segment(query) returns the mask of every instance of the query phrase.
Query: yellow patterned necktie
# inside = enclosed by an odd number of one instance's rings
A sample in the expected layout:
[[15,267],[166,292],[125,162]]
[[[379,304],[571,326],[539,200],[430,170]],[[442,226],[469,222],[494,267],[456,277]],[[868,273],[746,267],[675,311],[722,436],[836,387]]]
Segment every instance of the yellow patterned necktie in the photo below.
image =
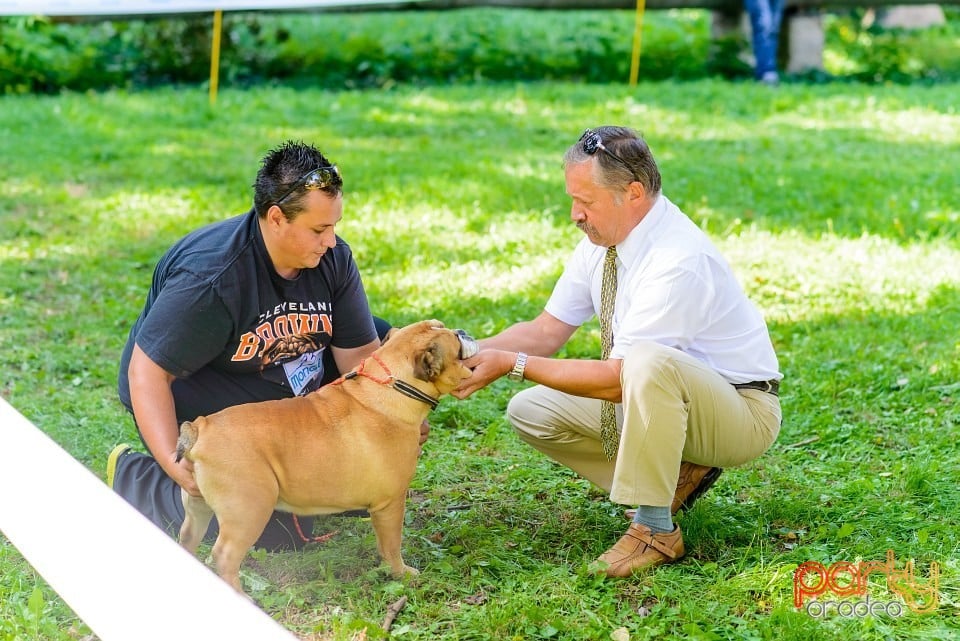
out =
[[[610,246],[607,251],[604,263],[601,288],[601,299],[599,319],[601,332],[602,360],[606,360],[609,356],[613,343],[612,321],[617,287],[616,260],[617,254],[615,246]],[[603,401],[601,406],[600,425],[600,433],[603,450],[609,460],[613,460],[617,453],[619,437],[616,427],[616,416],[614,403],[607,401]]]

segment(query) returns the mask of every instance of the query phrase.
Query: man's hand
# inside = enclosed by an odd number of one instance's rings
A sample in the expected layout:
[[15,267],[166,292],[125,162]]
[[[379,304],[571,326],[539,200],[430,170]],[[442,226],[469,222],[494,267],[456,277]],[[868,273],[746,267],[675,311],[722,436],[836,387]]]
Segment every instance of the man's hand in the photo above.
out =
[[183,457],[179,462],[175,461],[176,454],[172,453],[167,465],[163,466],[168,475],[183,489],[192,496],[197,497],[201,497],[200,491],[196,483],[193,466],[192,462]]
[[474,357],[464,360],[464,364],[474,372],[470,377],[462,382],[459,387],[451,392],[452,395],[461,400],[466,398],[476,391],[483,388],[493,381],[508,373],[512,369],[516,359],[516,353],[492,349],[484,349]]

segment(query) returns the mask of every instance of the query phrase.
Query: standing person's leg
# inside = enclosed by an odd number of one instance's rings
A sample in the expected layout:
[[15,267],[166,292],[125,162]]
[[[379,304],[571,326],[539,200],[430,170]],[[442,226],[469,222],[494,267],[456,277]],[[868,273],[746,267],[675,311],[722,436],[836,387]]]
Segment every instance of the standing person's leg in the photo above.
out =
[[782,17],[782,0],[744,0],[745,6],[749,16],[751,28],[751,41],[755,59],[755,78],[773,83],[777,78],[777,55],[780,21]]
[[785,6],[784,0],[768,0],[770,11],[770,27],[769,34],[771,62],[773,72],[778,74],[779,68],[779,64],[778,60],[781,29]]

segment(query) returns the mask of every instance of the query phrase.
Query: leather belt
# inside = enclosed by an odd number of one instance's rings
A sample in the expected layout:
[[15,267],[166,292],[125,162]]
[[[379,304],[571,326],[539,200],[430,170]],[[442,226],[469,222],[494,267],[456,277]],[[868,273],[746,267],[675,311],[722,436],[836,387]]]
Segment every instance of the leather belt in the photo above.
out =
[[753,389],[773,394],[773,395],[778,396],[779,388],[779,381],[772,379],[767,381],[753,381],[744,383],[732,384],[737,389]]

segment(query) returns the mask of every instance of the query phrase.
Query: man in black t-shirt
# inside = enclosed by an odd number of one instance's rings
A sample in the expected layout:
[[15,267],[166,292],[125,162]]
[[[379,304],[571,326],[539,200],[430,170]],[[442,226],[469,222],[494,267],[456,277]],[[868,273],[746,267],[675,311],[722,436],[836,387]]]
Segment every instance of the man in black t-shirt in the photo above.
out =
[[[254,184],[254,206],[249,212],[193,231],[170,248],[157,265],[143,311],[132,328],[120,361],[119,398],[132,414],[142,440],[152,456],[136,453],[126,446],[117,447],[108,460],[108,483],[121,495],[161,528],[176,534],[184,517],[180,489],[199,495],[189,460],[174,461],[180,423],[238,404],[284,398],[308,393],[358,365],[378,347],[389,326],[371,316],[362,282],[350,249],[333,231],[342,216],[342,181],[339,171],[314,146],[288,141],[264,156]],[[303,541],[289,515],[275,514],[258,545],[269,548],[296,547]]]

